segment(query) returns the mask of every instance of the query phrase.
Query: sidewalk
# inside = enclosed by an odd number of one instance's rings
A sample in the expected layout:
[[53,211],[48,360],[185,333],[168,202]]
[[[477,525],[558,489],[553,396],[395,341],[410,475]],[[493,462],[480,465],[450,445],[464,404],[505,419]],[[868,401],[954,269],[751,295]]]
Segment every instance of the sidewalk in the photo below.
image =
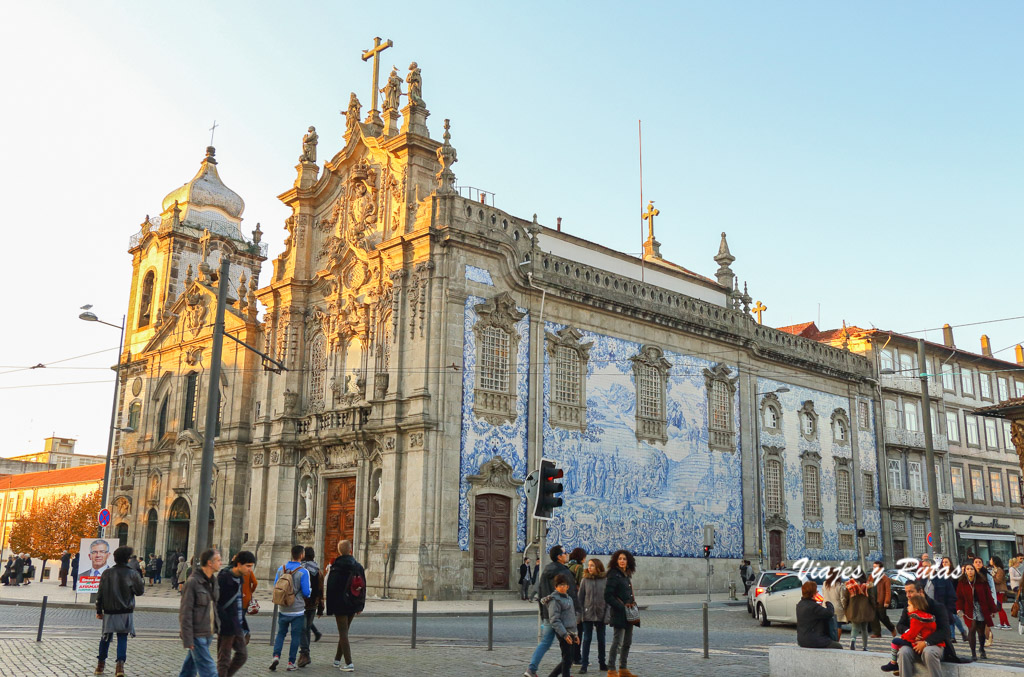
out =
[[[40,606],[44,595],[48,597],[48,607],[83,607],[89,604],[89,594],[75,595],[70,587],[60,587],[57,582],[44,581],[25,586],[0,586],[0,605],[18,604],[32,606]],[[454,601],[418,601],[417,616],[445,616],[486,615],[488,608],[487,600],[458,600]],[[137,598],[136,607],[141,610],[178,612],[179,595],[165,582],[154,586],[147,585],[145,595]],[[705,593],[676,595],[645,596],[640,599],[642,609],[663,607],[700,608],[706,597]],[[409,616],[412,612],[412,601],[374,598],[367,598],[365,614],[379,616]],[[494,600],[494,615],[533,615],[537,613],[537,604],[516,599]],[[272,587],[262,582],[254,594],[263,611],[273,610]],[[711,606],[744,605],[744,600],[730,601],[726,593],[712,594]]]

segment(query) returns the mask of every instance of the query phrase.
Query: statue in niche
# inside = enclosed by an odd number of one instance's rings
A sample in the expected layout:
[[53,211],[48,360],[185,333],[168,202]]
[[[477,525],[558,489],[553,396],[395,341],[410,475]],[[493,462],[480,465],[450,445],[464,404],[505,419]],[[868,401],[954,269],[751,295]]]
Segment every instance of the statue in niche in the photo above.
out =
[[312,486],[313,482],[312,478],[308,477],[304,479],[302,488],[300,491],[300,495],[303,501],[304,512],[302,518],[299,522],[300,526],[308,527],[311,523],[313,511],[313,490]]
[[343,113],[346,119],[346,133],[351,132],[356,126],[359,121],[361,113],[361,105],[355,93],[351,93],[348,108]]
[[318,141],[318,136],[314,126],[310,126],[307,133],[303,137],[302,142],[303,152],[299,159],[302,162],[316,163],[316,149]]
[[150,481],[149,485],[148,500],[156,500],[158,494],[159,486],[159,479],[157,475],[152,475]]
[[188,487],[189,467],[189,460],[187,455],[183,455],[181,458],[180,464],[179,487]]
[[376,489],[372,498],[371,511],[371,527],[379,527],[380,521],[380,506],[382,486],[382,481],[381,472],[377,471],[375,474],[375,479]]
[[399,108],[401,94],[401,85],[402,81],[397,72],[397,68],[393,67],[385,86],[378,91],[384,93],[383,111],[396,110]]
[[408,97],[410,106],[425,106],[422,96],[422,83],[421,72],[416,62],[412,62],[409,67],[409,72],[406,79],[408,86]]

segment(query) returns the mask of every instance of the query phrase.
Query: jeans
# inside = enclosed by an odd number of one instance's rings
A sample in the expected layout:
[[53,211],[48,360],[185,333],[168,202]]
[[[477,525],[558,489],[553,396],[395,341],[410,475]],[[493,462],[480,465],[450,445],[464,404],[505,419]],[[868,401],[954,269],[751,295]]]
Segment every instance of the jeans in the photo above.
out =
[[966,639],[967,629],[963,621],[958,614],[954,612],[951,617],[950,623],[951,627],[956,627],[961,632],[963,637]]
[[532,672],[536,672],[542,659],[551,646],[555,638],[555,633],[549,622],[542,623],[542,635],[540,641],[533,654],[530,661],[529,667]]
[[338,661],[344,657],[345,665],[352,664],[352,659],[350,646],[348,638],[348,632],[354,617],[353,615],[336,615],[336,621],[339,635],[338,644],[336,651],[335,660]]
[[521,595],[521,599],[525,600],[529,598],[529,590],[532,584],[530,580],[524,578],[520,585]]
[[619,653],[621,646],[621,658],[618,667],[625,669],[627,666],[628,653],[631,646],[632,635],[634,626],[628,623],[624,628],[613,628],[613,638],[609,653],[609,657],[608,666],[610,670],[616,670],[616,657]]
[[589,656],[592,639],[595,629],[597,637],[599,665],[604,666],[606,661],[606,648],[605,644],[606,636],[605,624],[602,622],[584,621],[583,625],[583,629],[581,653],[581,666],[586,667],[589,663]]
[[901,647],[898,653],[897,664],[901,677],[911,677],[915,674],[914,663],[921,662],[925,665],[930,677],[943,677],[943,670],[941,666],[942,648],[935,646],[926,646],[922,654],[918,654],[910,647]]
[[[218,635],[218,652],[217,663],[218,677],[230,677],[237,673],[247,660],[246,635]],[[234,650],[234,656],[231,655]]]
[[867,643],[869,635],[869,630],[868,623],[855,623],[851,622],[852,629],[850,649],[855,650],[856,641],[858,636],[862,636],[862,644],[865,651],[867,650]]
[[290,663],[295,663],[302,636],[304,632],[305,624],[305,614],[289,615],[280,614],[278,618],[278,624],[277,633],[274,644],[273,656],[280,657],[283,646],[285,634],[290,630],[291,632],[288,661]]
[[300,646],[300,653],[309,657],[310,649],[310,640],[312,634],[318,635],[322,634],[316,628],[314,621],[315,617],[316,609],[307,609],[304,614],[304,623]]
[[217,666],[210,653],[210,646],[212,642],[212,637],[193,637],[194,646],[187,655],[179,673],[179,677],[195,677],[198,673],[200,677],[217,677]]
[[[128,633],[117,633],[116,654],[116,660],[122,662],[126,662],[127,643]],[[108,656],[109,646],[111,642],[113,633],[102,634],[99,646],[98,661],[105,661]]]

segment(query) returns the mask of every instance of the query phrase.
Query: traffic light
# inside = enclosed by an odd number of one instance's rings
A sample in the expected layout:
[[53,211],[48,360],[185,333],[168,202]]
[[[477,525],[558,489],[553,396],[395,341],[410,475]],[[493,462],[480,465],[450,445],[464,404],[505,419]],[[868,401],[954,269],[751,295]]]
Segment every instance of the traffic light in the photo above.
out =
[[712,549],[712,546],[708,545],[704,545],[703,547],[704,551],[704,557],[706,558],[710,558],[710,554]]
[[541,520],[548,520],[552,518],[553,510],[563,504],[562,498],[556,495],[562,492],[563,486],[561,482],[556,481],[564,476],[563,470],[557,467],[553,461],[542,458],[539,479],[539,483],[534,513],[534,518]]

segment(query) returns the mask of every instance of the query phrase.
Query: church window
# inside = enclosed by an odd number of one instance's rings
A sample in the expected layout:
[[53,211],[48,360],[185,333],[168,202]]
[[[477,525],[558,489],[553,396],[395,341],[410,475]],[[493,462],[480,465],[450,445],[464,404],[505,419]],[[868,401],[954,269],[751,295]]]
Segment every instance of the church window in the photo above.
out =
[[823,547],[823,533],[819,530],[808,530],[806,533],[806,544],[808,548],[819,549]]
[[733,409],[733,402],[736,389],[736,377],[732,377],[729,368],[723,364],[718,364],[712,369],[705,369],[704,373],[708,394],[708,412],[709,446],[712,450],[731,452],[735,451],[735,431]]
[[767,516],[782,515],[782,463],[776,459],[770,459],[766,462],[765,483],[765,499]]
[[551,384],[549,419],[551,425],[572,429],[586,430],[586,374],[591,342],[582,343],[583,334],[574,328],[566,327],[553,334],[546,333],[547,352],[553,369]]
[[500,425],[514,420],[517,414],[516,379],[516,355],[521,336],[517,325],[526,315],[518,310],[511,295],[505,292],[475,307],[479,318],[473,328],[477,346],[476,384],[474,391],[474,411],[477,417],[482,418],[493,425]]
[[196,429],[197,417],[198,395],[199,381],[197,372],[191,372],[186,376],[185,391],[184,416],[184,430]]
[[165,397],[159,410],[157,432],[157,438],[158,440],[163,438],[167,431],[168,413],[168,405],[169,399]]
[[140,302],[138,320],[138,328],[147,327],[151,321],[152,310],[155,281],[155,275],[153,271],[149,271],[145,276],[143,281]]
[[813,465],[804,465],[803,481],[804,517],[809,520],[816,520],[821,518],[819,475],[819,471],[817,467]]
[[782,411],[780,403],[776,394],[774,392],[765,394],[761,401],[762,422],[765,429],[772,431],[778,431],[781,427]]
[[860,429],[867,430],[870,426],[870,419],[869,406],[866,401],[858,401],[858,421]]
[[651,345],[643,345],[636,356],[630,358],[633,365],[636,401],[636,435],[638,439],[650,443],[667,442],[667,421],[666,412],[667,378],[671,364],[665,357],[661,348]]
[[814,409],[814,404],[811,400],[803,401],[803,403],[799,410],[800,430],[802,436],[809,441],[814,441],[818,435],[818,429],[817,422],[818,416]]
[[135,431],[139,430],[141,407],[141,402],[135,400],[129,407],[128,423],[127,427]]
[[863,493],[865,506],[870,509],[874,507],[876,501],[875,484],[874,475],[871,473],[863,473]]
[[326,339],[322,333],[318,333],[313,339],[310,346],[310,352],[309,367],[310,371],[309,382],[309,401],[313,409],[318,411],[322,410],[325,394],[324,388],[327,363],[326,348]]
[[837,469],[836,476],[837,514],[839,520],[849,520],[853,519],[853,511],[851,489],[850,474],[848,470],[842,469]]
[[834,410],[831,416],[831,420],[834,444],[841,446],[847,446],[850,442],[850,422],[844,409],[839,408]]

